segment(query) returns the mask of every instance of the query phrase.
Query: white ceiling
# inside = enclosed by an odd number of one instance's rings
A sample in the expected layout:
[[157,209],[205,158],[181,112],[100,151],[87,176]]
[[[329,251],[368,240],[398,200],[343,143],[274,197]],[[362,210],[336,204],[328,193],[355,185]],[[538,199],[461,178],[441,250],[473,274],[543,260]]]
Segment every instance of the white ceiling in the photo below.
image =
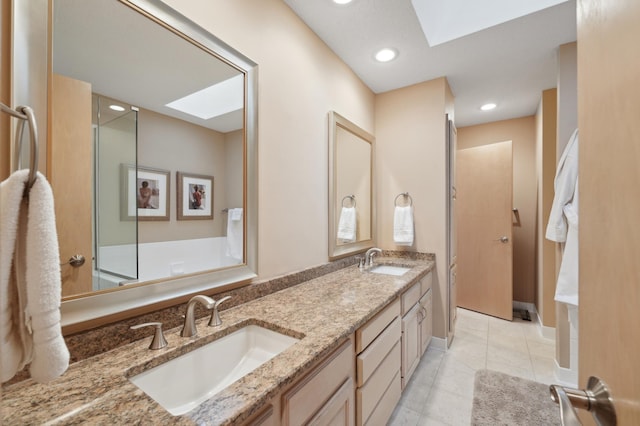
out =
[[[576,4],[573,0],[446,42],[429,47],[411,0],[355,0],[347,5],[335,5],[332,0],[283,0],[376,94],[440,77],[446,76],[455,97],[455,121],[459,127],[531,115],[535,113],[543,90],[555,87],[557,79],[556,58],[558,45],[576,41]],[[377,63],[373,57],[375,52],[384,46],[399,50],[398,58],[388,63]],[[442,29],[449,25],[453,27],[461,15],[449,13],[438,21]],[[497,103],[497,108],[488,112],[480,111],[479,107],[488,102]],[[475,23],[466,19],[472,31],[487,25],[485,21]],[[456,3],[478,4],[478,0],[461,0]],[[549,4],[549,0],[540,0],[536,3]],[[485,0],[483,4],[488,7],[490,2]],[[447,19],[453,19],[452,24],[447,23]]]
[[225,133],[242,128],[243,124],[242,107],[215,117],[204,119],[170,108],[166,104],[240,74],[238,70],[200,49],[118,1],[90,0],[59,0],[54,3],[53,36],[53,68],[56,73],[91,83],[93,92],[125,103],[157,112]]

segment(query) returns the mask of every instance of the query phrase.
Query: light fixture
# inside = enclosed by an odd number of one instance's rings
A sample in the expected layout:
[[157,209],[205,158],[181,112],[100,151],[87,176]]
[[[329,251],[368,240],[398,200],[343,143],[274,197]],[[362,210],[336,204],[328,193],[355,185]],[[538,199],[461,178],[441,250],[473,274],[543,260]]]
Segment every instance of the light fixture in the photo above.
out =
[[353,0],[333,0],[333,2],[339,5],[345,5],[351,2]]
[[116,111],[121,112],[125,111],[125,108],[119,105],[113,104],[109,106],[110,109]]
[[386,48],[379,50],[375,55],[375,59],[380,62],[388,62],[396,58],[397,54],[397,50],[390,48]]
[[479,108],[483,111],[487,111],[495,109],[497,105],[494,103],[488,103],[483,105]]

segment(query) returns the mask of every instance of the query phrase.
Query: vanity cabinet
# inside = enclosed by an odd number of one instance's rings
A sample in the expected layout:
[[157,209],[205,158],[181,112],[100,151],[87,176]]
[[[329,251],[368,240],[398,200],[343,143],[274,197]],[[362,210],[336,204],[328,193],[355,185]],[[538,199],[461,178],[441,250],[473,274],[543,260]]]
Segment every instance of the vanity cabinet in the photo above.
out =
[[354,353],[352,340],[350,338],[291,388],[282,394],[282,425],[316,424],[347,425],[353,425],[354,417],[354,369],[353,365]]
[[432,277],[430,272],[424,278],[413,285],[403,293],[401,297],[402,315],[402,337],[401,341],[402,357],[401,379],[402,389],[406,387],[422,356],[431,341],[432,329],[431,296],[431,285]]
[[400,398],[401,390],[401,354],[400,341],[401,335],[400,300],[396,299],[367,323],[356,331],[356,425],[377,424],[384,424],[390,417]]

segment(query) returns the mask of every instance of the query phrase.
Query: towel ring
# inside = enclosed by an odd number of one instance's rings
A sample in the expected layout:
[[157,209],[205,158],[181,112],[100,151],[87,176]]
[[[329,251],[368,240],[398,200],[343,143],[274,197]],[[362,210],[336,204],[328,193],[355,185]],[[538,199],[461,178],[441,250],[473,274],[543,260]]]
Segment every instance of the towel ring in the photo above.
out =
[[34,112],[31,107],[25,106],[19,106],[14,110],[0,102],[0,110],[16,118],[23,120],[22,122],[18,124],[16,131],[16,142],[14,158],[14,162],[17,166],[22,148],[22,137],[24,126],[24,121],[28,122],[30,131],[30,164],[27,190],[31,188],[35,182],[38,164],[38,145],[37,126]]
[[409,202],[409,206],[412,206],[412,198],[409,194],[408,192],[404,192],[397,195],[394,201],[394,204],[397,208],[398,204],[398,198],[401,197],[408,198]]
[[351,199],[353,209],[354,207],[355,209],[356,205],[355,195],[348,195],[344,197],[343,198],[341,203],[342,207],[346,207],[344,205],[344,201],[347,199]]

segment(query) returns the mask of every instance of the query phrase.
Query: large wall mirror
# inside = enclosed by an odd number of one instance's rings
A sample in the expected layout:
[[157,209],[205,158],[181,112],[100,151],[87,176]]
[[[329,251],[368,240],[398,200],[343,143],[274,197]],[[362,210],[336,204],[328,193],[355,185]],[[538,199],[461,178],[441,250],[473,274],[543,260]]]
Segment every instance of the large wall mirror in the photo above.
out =
[[62,265],[63,284],[62,325],[72,330],[74,325],[209,290],[215,287],[242,285],[256,276],[257,256],[257,65],[158,0],[49,0],[50,29],[48,174],[54,190],[62,262],[79,253],[87,259],[83,266]]
[[329,249],[329,259],[335,259],[363,251],[375,245],[375,226],[376,216],[375,209],[374,166],[374,137],[344,117],[332,111],[329,115]]

